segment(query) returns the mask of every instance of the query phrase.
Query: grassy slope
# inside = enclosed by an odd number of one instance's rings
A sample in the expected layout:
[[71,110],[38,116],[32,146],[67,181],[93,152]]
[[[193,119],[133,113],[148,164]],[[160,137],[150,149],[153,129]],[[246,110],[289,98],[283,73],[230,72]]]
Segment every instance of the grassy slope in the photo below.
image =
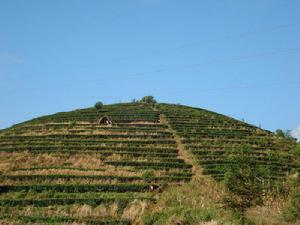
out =
[[[239,220],[230,210],[226,209],[222,203],[222,198],[227,194],[221,184],[216,182],[203,174],[210,174],[215,175],[214,170],[206,170],[206,168],[212,168],[216,164],[218,174],[222,173],[219,163],[223,155],[219,153],[216,158],[208,157],[218,151],[223,153],[233,147],[238,148],[239,146],[246,145],[252,148],[254,154],[260,154],[257,163],[267,167],[272,167],[279,161],[273,162],[275,156],[280,157],[289,155],[294,156],[290,150],[294,144],[290,142],[276,137],[271,132],[262,130],[256,127],[213,112],[206,111],[206,110],[176,105],[168,105],[162,104],[158,106],[160,112],[164,113],[171,127],[183,143],[183,148],[186,149],[186,156],[197,172],[192,181],[179,187],[174,186],[169,187],[162,195],[157,205],[152,209],[152,213],[148,213],[144,218],[147,224],[239,224]],[[273,192],[265,197],[265,205],[258,207],[251,208],[247,213],[247,217],[251,220],[253,224],[298,224],[295,218],[299,213],[296,204],[299,204],[299,200],[295,200],[295,194],[289,195],[276,195],[276,197]],[[275,166],[282,167],[286,174],[271,172],[281,182],[289,173],[294,174],[295,168],[299,168],[298,161],[292,158],[292,168],[286,168],[284,163]],[[273,153],[271,158],[266,154],[262,154],[262,151]],[[235,143],[235,139],[239,139],[239,143]],[[214,176],[219,180],[221,176]],[[212,134],[208,139],[207,134]],[[199,154],[202,150],[205,154]],[[288,205],[291,209],[287,210]],[[192,139],[196,139],[195,143]],[[292,211],[293,215],[289,215]]]
[[[30,193],[21,188],[17,189],[22,191],[2,191],[0,198],[0,212],[3,216],[12,215],[12,219],[3,218],[7,221],[16,221],[28,223],[28,215],[34,221],[44,220],[49,222],[48,217],[58,216],[56,222],[84,222],[90,225],[94,221],[110,221],[110,224],[141,222],[141,215],[148,211],[143,217],[147,224],[201,224],[206,221],[212,224],[221,223],[232,224],[236,222],[230,211],[224,208],[221,202],[224,191],[221,185],[206,174],[210,174],[217,180],[222,179],[222,154],[233,146],[248,145],[254,149],[253,156],[257,158],[257,162],[272,168],[272,179],[283,179],[296,165],[290,159],[291,143],[276,137],[270,132],[213,112],[183,106],[160,104],[155,107],[136,104],[116,104],[105,106],[99,111],[93,108],[83,109],[42,117],[16,125],[0,133],[0,152],[1,184],[10,186],[31,185]],[[264,218],[261,214],[265,209],[272,215],[282,210],[286,199],[268,202],[266,208],[249,210],[249,218]],[[84,191],[68,187],[57,189],[42,188],[42,193],[35,189],[41,185],[66,184],[75,186],[82,185]],[[97,121],[103,115],[109,115],[113,121],[113,126],[98,126]],[[158,185],[162,191],[149,192],[149,185]],[[90,185],[105,186],[107,191],[91,189]],[[17,202],[3,201],[16,196],[24,206]],[[69,203],[58,199],[68,199]],[[94,199],[102,199],[102,203]],[[273,224],[278,224],[279,218]]]

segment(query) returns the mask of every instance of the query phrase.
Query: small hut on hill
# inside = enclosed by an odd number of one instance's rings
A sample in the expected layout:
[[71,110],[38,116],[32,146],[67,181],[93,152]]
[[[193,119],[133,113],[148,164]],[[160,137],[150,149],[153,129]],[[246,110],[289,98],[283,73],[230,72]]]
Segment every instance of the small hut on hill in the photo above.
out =
[[112,120],[107,116],[104,116],[100,118],[98,122],[100,124],[106,124],[107,125],[112,124]]

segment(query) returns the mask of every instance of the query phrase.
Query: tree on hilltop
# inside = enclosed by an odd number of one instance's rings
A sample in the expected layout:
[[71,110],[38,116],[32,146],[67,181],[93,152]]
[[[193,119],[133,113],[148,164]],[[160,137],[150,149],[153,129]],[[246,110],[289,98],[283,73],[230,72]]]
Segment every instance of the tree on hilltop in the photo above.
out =
[[99,101],[95,103],[94,107],[99,110],[100,109],[103,107],[103,103],[100,101]]
[[277,129],[275,132],[276,135],[281,138],[288,140],[295,141],[295,139],[293,136],[292,138],[291,131],[289,130],[284,131],[281,129]]
[[152,104],[156,104],[157,102],[153,96],[144,96],[141,100],[142,103]]

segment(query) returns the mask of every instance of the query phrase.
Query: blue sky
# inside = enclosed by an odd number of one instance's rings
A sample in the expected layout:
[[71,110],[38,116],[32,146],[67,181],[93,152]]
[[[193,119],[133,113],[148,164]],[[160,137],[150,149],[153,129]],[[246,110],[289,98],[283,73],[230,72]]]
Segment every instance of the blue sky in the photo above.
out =
[[139,0],[90,0],[86,1],[72,0],[0,0],[0,128],[42,115],[91,106],[99,100],[105,103],[127,102],[149,94],[153,95],[161,102],[179,103],[216,111],[248,122],[270,130],[280,129],[296,129],[300,124],[300,41],[300,1],[296,0],[211,1]]

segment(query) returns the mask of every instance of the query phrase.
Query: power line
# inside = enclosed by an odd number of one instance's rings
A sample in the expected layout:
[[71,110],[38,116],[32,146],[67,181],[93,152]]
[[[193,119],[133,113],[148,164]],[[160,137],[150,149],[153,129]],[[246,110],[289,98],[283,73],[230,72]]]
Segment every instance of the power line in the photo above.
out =
[[[300,47],[294,47],[296,48],[292,48],[286,49],[273,51],[260,53],[246,55],[242,56],[227,58],[212,60],[207,62],[201,63],[182,65],[164,68],[158,68],[154,70],[142,72],[135,73],[126,75],[121,75],[111,76],[110,75],[109,80],[116,79],[120,79],[138,77],[143,77],[152,74],[160,73],[170,71],[183,70],[193,68],[200,68],[206,66],[218,64],[224,64],[228,63],[257,58],[276,55],[291,53],[296,53],[300,51]],[[55,87],[61,86],[63,87],[75,85],[79,84],[82,85],[83,83],[81,80],[80,82],[76,82],[61,84],[55,85]],[[89,82],[93,82],[93,83],[107,80],[107,77],[100,77],[102,78],[98,79],[89,80]]]
[[[244,89],[248,89],[269,88],[277,87],[292,86],[296,86],[300,85],[300,81],[293,81],[289,82],[273,83],[255,84],[243,85],[232,86],[228,86],[212,88],[207,88],[192,90],[182,90],[167,92],[145,91],[147,92],[141,93],[129,94],[134,97],[131,98],[135,98],[138,96],[153,95],[157,97],[165,95],[186,94],[189,94],[203,92],[207,92],[226,91]],[[101,95],[102,98],[122,98],[125,96],[123,95]]]
[[181,45],[172,47],[168,49],[161,50],[157,50],[147,53],[138,54],[134,56],[121,58],[111,59],[107,60],[107,62],[113,62],[111,63],[117,62],[140,58],[149,55],[155,55],[168,53],[184,49],[200,46],[206,44],[214,43],[220,41],[228,40],[238,38],[242,38],[252,36],[257,34],[264,33],[272,32],[278,30],[285,29],[296,26],[300,25],[300,22],[294,22],[296,23],[292,23],[263,28],[251,31],[244,32],[240,33],[227,35],[225,36],[207,40],[191,43]]
[[245,60],[249,59],[262,57],[267,56],[278,55],[278,54],[294,52],[300,51],[300,47],[294,47],[296,48],[291,48],[287,49],[279,50],[268,52],[259,53],[247,55],[235,57],[230,58],[218,59],[203,63],[199,63],[193,64],[184,65],[162,69],[158,69],[157,72],[161,72],[169,70],[179,70],[205,66],[215,64],[221,64],[225,63],[230,62]]
[[[300,47],[294,47],[296,48],[291,48],[287,49],[260,53],[247,55],[236,57],[220,59],[213,60],[206,62],[202,63],[190,64],[183,65],[164,68],[159,68],[149,71],[135,73],[126,75],[122,75],[112,76],[108,79],[120,79],[146,76],[152,74],[159,73],[176,70],[183,70],[193,68],[198,68],[211,65],[228,63],[232,62],[245,60],[253,58],[257,58],[267,56],[277,55],[280,54],[296,52],[300,51]],[[98,79],[93,80],[93,82],[100,81],[106,79],[106,77],[104,78]],[[80,84],[82,83],[81,81]]]
[[295,81],[293,82],[275,83],[256,84],[249,85],[233,86],[222,87],[214,88],[201,89],[193,90],[178,91],[170,92],[166,92],[160,93],[163,95],[176,94],[189,93],[202,92],[219,91],[223,91],[239,89],[246,89],[265,88],[275,87],[290,86],[295,86],[300,85],[300,81]]
[[[241,38],[250,36],[261,33],[265,33],[283,29],[285,29],[299,25],[300,25],[300,22],[294,22],[296,23],[291,23],[282,25],[274,26],[246,32],[229,35],[218,38],[203,41],[187,44],[176,46],[175,47],[163,50],[158,50],[143,54],[139,54],[135,56],[131,57],[115,59],[113,59],[105,60],[108,62],[118,62],[120,61],[134,59],[149,55],[154,55],[167,53],[179,50],[181,49],[190,48],[202,45],[225,40],[228,39]],[[1,82],[5,82],[5,80],[1,80]],[[28,78],[28,77],[29,76],[25,77]]]
[[[137,98],[137,96],[154,95],[155,97],[171,95],[180,94],[190,94],[204,92],[212,92],[227,91],[236,90],[255,89],[272,88],[276,87],[293,86],[298,86],[300,85],[300,81],[289,81],[291,82],[272,83],[256,84],[240,85],[232,86],[228,86],[212,88],[206,88],[190,90],[181,90],[166,92],[148,91],[131,94],[127,95],[132,97],[127,97],[130,99]],[[125,96],[123,95],[101,95],[102,98],[122,98]],[[43,99],[37,99],[39,100],[34,100],[34,102],[40,102],[38,101]],[[97,97],[98,95],[97,96],[93,96],[93,97]]]

